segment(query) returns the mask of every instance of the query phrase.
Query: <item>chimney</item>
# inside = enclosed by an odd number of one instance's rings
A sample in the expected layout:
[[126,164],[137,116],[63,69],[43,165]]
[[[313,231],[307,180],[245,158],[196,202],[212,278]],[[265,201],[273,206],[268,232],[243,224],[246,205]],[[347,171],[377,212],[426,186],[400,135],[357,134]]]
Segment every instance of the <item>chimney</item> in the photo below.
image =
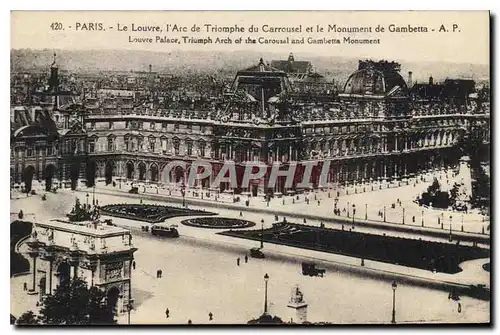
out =
[[433,85],[433,79],[432,74],[429,78],[429,84],[432,85]]
[[412,86],[412,71],[409,71],[408,74],[408,87],[411,88]]

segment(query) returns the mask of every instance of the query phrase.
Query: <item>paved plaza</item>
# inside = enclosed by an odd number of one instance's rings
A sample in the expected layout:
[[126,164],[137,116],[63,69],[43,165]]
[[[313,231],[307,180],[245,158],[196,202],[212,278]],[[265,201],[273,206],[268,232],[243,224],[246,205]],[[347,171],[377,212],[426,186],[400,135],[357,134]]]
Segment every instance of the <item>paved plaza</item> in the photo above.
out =
[[[352,323],[390,323],[392,298],[391,280],[370,276],[370,269],[387,273],[398,272],[402,275],[429,278],[434,280],[481,284],[489,284],[489,272],[477,272],[487,260],[468,261],[463,267],[464,271],[456,275],[434,274],[426,271],[377,262],[365,261],[366,272],[364,276],[343,271],[340,264],[359,268],[359,259],[294,248],[266,244],[264,249],[269,257],[265,259],[249,259],[249,263],[244,263],[244,257],[250,247],[256,247],[260,243],[217,235],[215,230],[184,226],[180,222],[186,217],[169,219],[167,223],[178,224],[181,235],[180,239],[160,239],[140,231],[140,226],[146,223],[123,219],[113,218],[113,222],[121,226],[130,227],[134,233],[133,244],[139,249],[135,254],[137,266],[132,276],[133,296],[135,300],[135,308],[131,313],[131,323],[184,324],[190,320],[194,323],[209,323],[208,314],[213,312],[214,318],[213,323],[243,323],[262,314],[264,298],[264,273],[270,274],[269,291],[270,312],[288,321],[294,316],[286,306],[293,286],[299,285],[308,304],[308,319],[313,322]],[[396,294],[397,322],[489,322],[489,302],[461,296],[461,313],[458,312],[458,303],[449,299],[446,291],[421,287],[400,280]],[[39,195],[11,201],[11,210],[13,218],[22,208],[28,221],[36,213],[36,220],[60,217],[66,214],[74,204],[75,197],[79,197],[84,204],[87,199],[85,192],[62,191],[57,194],[49,194],[47,201],[42,201]],[[34,309],[36,296],[28,296],[22,289],[22,283],[29,280],[29,275],[11,279],[12,293],[16,298],[11,300],[13,315],[19,314],[28,309]],[[314,257],[319,265],[328,269],[325,278],[303,276],[300,271],[300,263],[304,257]],[[141,201],[120,196],[97,194],[100,205]],[[274,219],[271,215],[245,212],[243,218],[258,223],[263,217],[265,227],[269,227]],[[216,210],[222,217],[239,217],[239,211],[220,208]],[[163,278],[157,279],[155,275],[157,269],[163,269]],[[120,315],[119,323],[127,323],[127,315]],[[368,232],[377,230],[373,228],[356,228]],[[165,317],[165,308],[170,310],[170,318]],[[238,256],[242,260],[239,267],[236,262]],[[406,233],[390,232],[394,234],[409,235]]]
[[[404,219],[404,225],[421,227],[423,222],[425,227],[449,231],[451,225],[452,231],[460,231],[489,235],[489,218],[474,210],[466,213],[419,206],[414,200],[431,185],[435,176],[443,186],[453,182],[453,170],[449,170],[429,173],[400,182],[363,184],[314,191],[298,195],[270,199],[269,205],[262,197],[254,197],[240,196],[240,203],[234,203],[232,194],[224,193],[216,195],[213,191],[209,198],[198,190],[187,190],[185,198],[188,203],[190,199],[202,200],[208,204],[224,203],[241,208],[271,209],[295,214],[312,213],[319,216],[334,217],[333,211],[336,202],[341,212],[339,216],[352,218],[355,208],[354,219],[384,222],[383,214],[385,209],[385,222],[390,223],[402,224]],[[173,185],[162,188],[138,183],[134,183],[139,189],[139,194],[163,195],[172,198],[182,199],[181,188]],[[120,183],[117,187],[97,185],[97,191],[101,190],[127,193],[132,183]],[[248,198],[249,202],[248,208],[244,203]]]

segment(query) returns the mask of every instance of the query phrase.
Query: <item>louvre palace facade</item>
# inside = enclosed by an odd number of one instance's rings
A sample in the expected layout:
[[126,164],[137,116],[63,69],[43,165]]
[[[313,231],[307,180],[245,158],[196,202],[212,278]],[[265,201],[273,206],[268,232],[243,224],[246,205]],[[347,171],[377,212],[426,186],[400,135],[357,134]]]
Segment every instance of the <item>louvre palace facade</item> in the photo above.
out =
[[[177,168],[170,172],[172,180],[179,183],[185,182],[190,163],[201,158],[211,163],[213,171],[211,176],[199,181],[199,186],[207,189],[226,160],[235,163],[239,182],[247,161],[260,161],[270,165],[279,161],[285,171],[292,162],[298,165],[293,185],[287,188],[281,176],[273,188],[266,187],[269,173],[246,188],[231,188],[224,182],[216,190],[255,195],[270,194],[278,195],[296,192],[304,161],[317,162],[310,180],[315,187],[320,187],[319,174],[325,161],[330,161],[327,181],[334,184],[363,184],[381,187],[388,183],[402,183],[421,172],[456,165],[463,154],[457,142],[471,132],[481,133],[485,155],[489,152],[490,128],[489,96],[485,98],[478,94],[473,80],[446,80],[442,83],[434,83],[431,76],[428,83],[411,85],[411,73],[407,83],[400,73],[400,64],[386,61],[361,61],[345,83],[336,89],[328,83],[307,64],[300,66],[300,74],[292,74],[294,61],[292,57],[276,68],[261,60],[254,66],[237,72],[231,85],[204,103],[196,103],[200,98],[183,93],[170,96],[169,103],[163,100],[159,82],[169,78],[159,78],[157,74],[145,73],[127,84],[136,88],[93,87],[82,92],[64,91],[61,87],[56,64],[52,65],[48,88],[29,94],[29,103],[13,101],[11,111],[11,183],[17,187],[31,188],[33,183],[49,189],[53,187],[89,187],[97,183],[122,185],[126,184],[163,185],[162,171],[170,161],[181,160],[187,163],[188,169]],[[22,90],[35,91],[22,77],[14,82]],[[180,100],[189,102],[181,106]]]

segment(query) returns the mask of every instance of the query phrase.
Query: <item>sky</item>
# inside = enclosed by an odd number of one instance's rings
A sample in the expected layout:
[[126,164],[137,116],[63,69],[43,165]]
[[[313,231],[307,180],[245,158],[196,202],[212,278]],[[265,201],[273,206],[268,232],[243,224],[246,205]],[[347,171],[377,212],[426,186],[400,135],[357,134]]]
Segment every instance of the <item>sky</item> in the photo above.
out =
[[[309,11],[305,12],[291,11],[251,11],[190,12],[144,11],[82,11],[78,12],[50,11],[12,11],[11,16],[11,49],[68,49],[77,50],[100,49],[146,50],[167,52],[177,50],[230,51],[242,51],[249,50],[286,53],[290,52],[315,54],[323,56],[368,57],[383,59],[403,59],[409,61],[433,61],[480,64],[489,64],[490,24],[488,11],[463,11],[459,12],[433,11],[342,11]],[[380,40],[379,44],[309,44],[306,39],[338,39],[343,42],[344,38]],[[273,39],[282,40],[287,38],[292,39],[304,38],[305,44],[246,44],[245,39]],[[213,43],[209,44],[183,43],[182,35],[198,39],[210,37],[214,43],[217,38],[231,38],[232,44]],[[205,23],[213,26],[242,27],[246,31],[207,33]],[[372,32],[352,33],[328,31],[328,26],[340,28],[361,28]],[[266,32],[262,30],[265,25],[269,31],[271,27],[296,29],[300,27],[302,32]],[[418,29],[413,33],[388,31],[391,25],[406,28],[410,26]],[[131,31],[132,25],[147,28],[158,26],[162,31]],[[187,32],[167,32],[167,27],[171,30],[174,25],[185,27]],[[160,43],[159,38],[178,39],[181,43]],[[92,23],[97,28],[101,23],[103,31],[89,30]],[[259,32],[248,32],[251,25],[258,28]],[[201,27],[199,32],[190,31],[194,25]],[[375,31],[376,27],[384,28],[384,32]],[[317,32],[318,27],[322,27],[324,32]],[[242,44],[235,43],[241,36]],[[305,31],[310,26],[313,32]],[[147,42],[150,37],[153,43]]]

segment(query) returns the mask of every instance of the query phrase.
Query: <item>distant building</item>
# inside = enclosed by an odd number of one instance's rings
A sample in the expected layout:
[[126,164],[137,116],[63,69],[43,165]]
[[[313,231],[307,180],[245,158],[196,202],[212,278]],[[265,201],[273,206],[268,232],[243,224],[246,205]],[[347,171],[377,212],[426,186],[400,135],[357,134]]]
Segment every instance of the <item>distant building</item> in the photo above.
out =
[[55,187],[73,187],[82,186],[87,174],[87,135],[82,128],[84,116],[82,106],[77,103],[75,92],[61,90],[55,53],[54,60],[50,68],[50,76],[45,90],[32,92],[33,99],[26,104],[11,106],[11,155],[10,166],[12,187],[27,192],[34,188],[38,189],[51,190]]
[[286,73],[291,80],[302,80],[306,78],[310,74],[314,72],[314,67],[310,61],[296,61],[292,53],[291,52],[287,60],[275,60],[271,61],[271,67],[275,68]]
[[271,63],[271,67],[286,73],[292,85],[292,89],[291,93],[296,99],[309,100],[324,100],[327,96],[331,100],[335,97],[338,92],[334,81],[328,82],[324,77],[324,76],[316,72],[313,64],[309,61],[296,61],[292,53],[291,52],[287,60],[273,60]]

